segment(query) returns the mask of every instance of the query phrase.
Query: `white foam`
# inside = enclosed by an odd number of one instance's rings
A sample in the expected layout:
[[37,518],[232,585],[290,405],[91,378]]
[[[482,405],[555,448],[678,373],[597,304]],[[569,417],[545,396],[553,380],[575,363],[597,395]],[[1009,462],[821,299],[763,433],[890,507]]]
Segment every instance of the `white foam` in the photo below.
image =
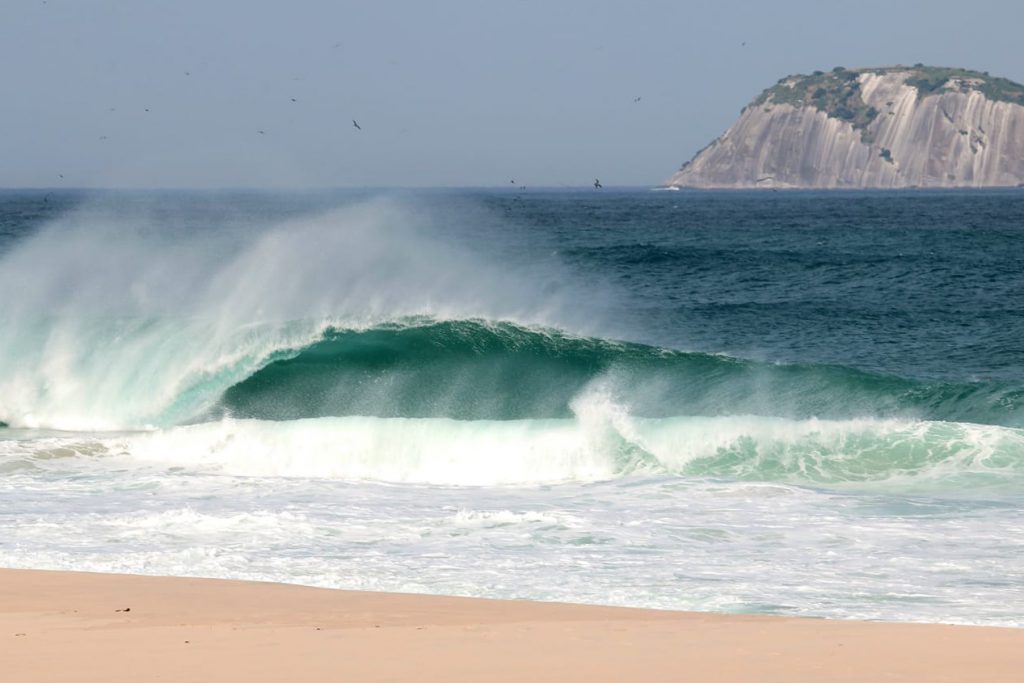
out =
[[234,420],[184,427],[132,437],[121,442],[121,448],[135,460],[217,471],[232,475],[255,476],[323,477],[339,479],[462,485],[492,485],[605,480],[616,475],[614,444],[603,447],[571,421],[466,422],[444,419],[345,417],[276,422],[248,420]]
[[[1024,625],[1017,595],[1024,576],[1024,516],[1019,482],[990,494],[972,484],[949,484],[965,473],[999,475],[1009,482],[1020,469],[1022,436],[1018,430],[959,424],[886,421],[789,421],[750,417],[635,419],[597,392],[577,403],[577,419],[499,423],[365,418],[328,418],[285,423],[233,420],[137,434],[35,434],[22,430],[0,431],[0,565],[282,581],[347,588],[600,603],[676,609],[773,612],[792,615]],[[709,457],[713,476],[684,476]],[[640,445],[647,455],[636,469],[628,454]],[[914,490],[914,479],[940,483],[923,494]],[[892,458],[893,467],[876,470],[875,456]],[[812,485],[824,475],[835,477],[836,485]],[[859,491],[873,477],[878,486]],[[841,476],[858,480],[847,488]]]
[[117,459],[102,472],[89,469],[0,477],[4,514],[0,516],[0,560],[3,566],[254,579],[348,588],[613,604],[674,609],[772,612],[793,615],[1014,625],[1024,624],[1017,594],[1024,574],[1021,506],[880,495],[838,494],[821,489],[662,477],[589,484],[530,487],[440,487],[278,478],[247,479],[172,467],[146,476]]
[[298,477],[463,486],[501,486],[603,481],[633,475],[684,475],[797,484],[916,486],[969,491],[972,485],[1012,486],[1024,476],[1024,431],[1006,428],[954,423],[883,420],[792,420],[751,416],[634,419],[613,403],[592,397],[576,403],[577,418],[556,420],[464,421],[441,418],[425,419],[357,417],[307,419],[284,422],[230,419],[143,433],[102,436],[49,437],[32,441],[0,441],[0,463],[25,463],[34,458],[121,457],[126,463],[248,477]]
[[459,528],[485,528],[524,525],[563,525],[567,520],[562,516],[534,511],[526,512],[516,512],[509,510],[487,511],[470,510],[462,509],[450,518],[450,525]]
[[0,291],[7,292],[0,314],[0,418],[13,426],[97,431],[174,425],[207,409],[223,390],[261,366],[273,352],[308,345],[328,326],[356,329],[415,316],[446,319],[480,318],[542,324],[572,317],[562,302],[572,295],[543,293],[544,281],[515,272],[512,266],[493,263],[438,235],[425,211],[383,199],[262,228],[228,223],[198,234],[151,215],[83,210],[66,217],[20,243],[0,258]]

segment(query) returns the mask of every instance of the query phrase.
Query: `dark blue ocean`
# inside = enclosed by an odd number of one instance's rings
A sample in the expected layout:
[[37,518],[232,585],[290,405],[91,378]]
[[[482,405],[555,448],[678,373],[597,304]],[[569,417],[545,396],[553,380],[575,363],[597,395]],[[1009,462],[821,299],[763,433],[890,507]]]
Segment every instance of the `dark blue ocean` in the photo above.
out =
[[0,565],[248,578],[340,587],[725,611],[1021,626],[1024,619],[1024,191],[726,192],[512,189],[261,192],[0,191],[0,496]]

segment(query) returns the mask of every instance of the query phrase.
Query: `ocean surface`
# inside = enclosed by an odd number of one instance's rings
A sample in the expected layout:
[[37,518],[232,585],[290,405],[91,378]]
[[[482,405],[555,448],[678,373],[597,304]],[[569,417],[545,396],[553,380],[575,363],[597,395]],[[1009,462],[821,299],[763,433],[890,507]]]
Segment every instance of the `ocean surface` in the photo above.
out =
[[1024,626],[1024,191],[798,192],[507,189],[306,193],[0,191],[0,566],[257,579],[331,587],[783,615]]

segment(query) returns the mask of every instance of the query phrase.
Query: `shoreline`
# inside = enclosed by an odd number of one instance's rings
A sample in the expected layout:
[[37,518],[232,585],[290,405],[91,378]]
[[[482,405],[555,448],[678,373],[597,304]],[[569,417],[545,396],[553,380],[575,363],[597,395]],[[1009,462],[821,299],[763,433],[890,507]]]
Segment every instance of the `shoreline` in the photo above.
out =
[[0,569],[0,660],[9,683],[62,680],[118,682],[158,680],[186,681],[235,680],[253,683],[264,681],[549,681],[815,681],[1018,681],[1024,666],[1024,629],[682,612],[570,604],[347,591],[273,583],[38,570]]

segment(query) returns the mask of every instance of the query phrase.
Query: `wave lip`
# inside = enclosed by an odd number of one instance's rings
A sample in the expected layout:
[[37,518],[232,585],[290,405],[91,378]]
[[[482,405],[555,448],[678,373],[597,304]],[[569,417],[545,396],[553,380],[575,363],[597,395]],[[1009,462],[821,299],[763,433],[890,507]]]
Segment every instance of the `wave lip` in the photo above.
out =
[[211,415],[277,420],[366,414],[381,417],[450,417],[462,420],[564,418],[574,415],[572,404],[578,397],[598,387],[634,415],[644,417],[758,415],[804,419],[815,417],[834,420],[864,417],[976,422],[1014,426],[1024,424],[1024,390],[996,383],[956,384],[880,376],[841,366],[771,364],[600,338],[575,336],[560,330],[478,319],[445,320],[412,318],[362,329],[328,328],[318,341],[269,362],[243,380],[226,389]]

